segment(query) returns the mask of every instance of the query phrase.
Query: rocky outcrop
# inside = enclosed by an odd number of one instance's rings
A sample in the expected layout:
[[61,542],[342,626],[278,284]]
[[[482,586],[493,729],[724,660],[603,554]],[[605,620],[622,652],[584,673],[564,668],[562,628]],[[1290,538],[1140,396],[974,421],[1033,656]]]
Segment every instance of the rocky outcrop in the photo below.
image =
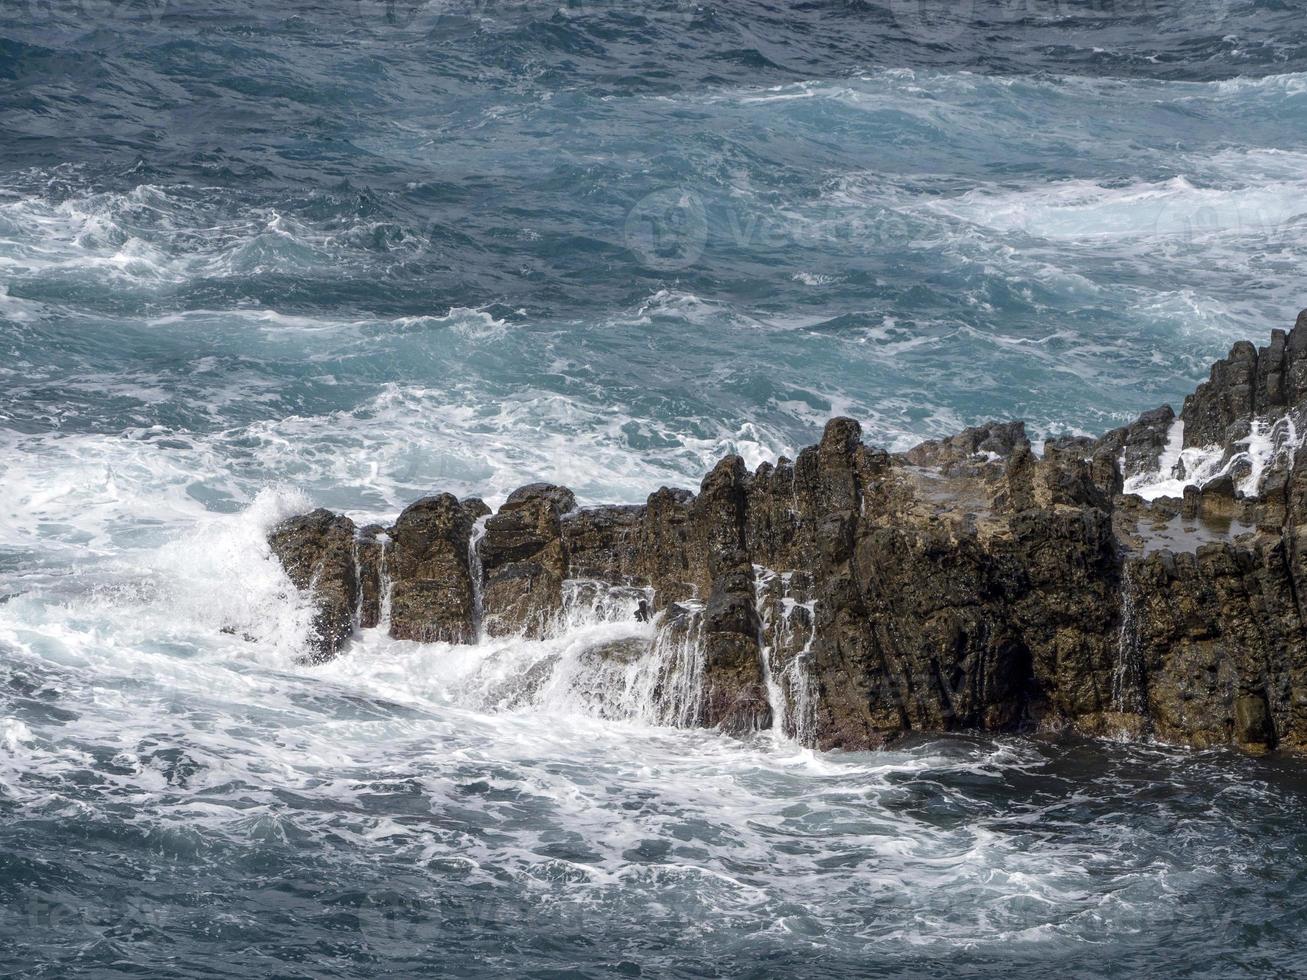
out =
[[479,583],[474,583],[469,543],[475,521],[490,510],[476,497],[462,503],[450,493],[421,498],[403,510],[391,531],[386,564],[392,578],[390,605],[390,636],[400,639],[465,643],[475,640],[477,625],[476,595]]
[[1170,405],[1165,406],[1146,412],[1129,425],[1110,431],[1097,441],[1088,441],[1083,447],[1092,453],[1097,464],[1108,471],[1119,465],[1120,472],[1139,473],[1156,470],[1166,448],[1176,416]]
[[[386,626],[397,639],[464,643],[480,635],[544,637],[562,628],[578,596],[610,615],[654,614],[642,655],[623,644],[620,670],[640,656],[659,660],[648,696],[664,704],[649,717],[740,733],[774,727],[814,747],[867,748],[910,731],[1044,729],[1139,734],[1196,745],[1237,744],[1249,751],[1307,747],[1307,451],[1299,443],[1307,408],[1307,313],[1291,333],[1276,332],[1267,348],[1238,344],[1176,414],[1166,405],[1098,438],[1060,437],[1033,448],[1021,422],[991,422],[896,455],[865,445],[853,419],[831,419],[817,445],[750,471],[737,455],[719,461],[695,491],[662,487],[642,505],[579,508],[566,488],[536,483],[514,492],[493,516],[482,502],[437,494],[409,506],[392,527],[355,529],[347,519],[320,510],[277,527],[269,540],[297,586],[316,597],[315,657],[334,656],[353,629]],[[1183,496],[1163,497],[1159,489],[1183,487]]]
[[745,540],[748,474],[741,457],[727,456],[704,478],[698,497],[690,503],[689,571],[694,589],[706,588],[707,600],[703,615],[704,681],[704,710],[700,723],[735,732],[768,727],[772,722],[759,652],[761,634],[754,590],[754,574]]
[[484,629],[488,635],[497,636],[520,633],[532,638],[546,635],[553,617],[561,610],[563,582],[569,577],[569,564],[562,537],[562,516],[575,508],[575,498],[568,489],[547,484],[533,484],[513,491],[499,511],[485,523],[485,534],[480,545],[480,559],[484,574]]
[[1303,311],[1291,333],[1274,330],[1270,344],[1260,349],[1245,341],[1235,344],[1227,358],[1214,364],[1208,381],[1200,385],[1185,401],[1181,416],[1185,424],[1185,446],[1230,445],[1247,434],[1249,422],[1256,417],[1280,414],[1307,399],[1307,311]]
[[308,514],[291,518],[277,526],[268,538],[272,553],[279,559],[295,587],[312,595],[315,609],[309,641],[311,661],[325,661],[335,656],[354,631],[354,616],[360,593],[355,552],[356,525],[349,519],[322,508]]

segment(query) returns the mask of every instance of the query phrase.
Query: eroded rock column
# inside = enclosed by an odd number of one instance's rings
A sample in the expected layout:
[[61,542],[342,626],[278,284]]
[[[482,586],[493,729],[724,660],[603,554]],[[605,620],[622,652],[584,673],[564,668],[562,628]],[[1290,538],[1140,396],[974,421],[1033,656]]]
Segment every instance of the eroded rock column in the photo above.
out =
[[272,552],[281,562],[294,585],[311,595],[315,610],[309,639],[312,661],[321,662],[333,658],[353,632],[355,612],[359,599],[359,588],[355,560],[355,524],[348,518],[320,508],[308,514],[291,518],[275,527],[268,539]]
[[403,510],[392,529],[390,550],[386,556],[392,584],[390,635],[395,638],[431,642],[468,643],[475,639],[474,585],[472,581],[469,544],[475,520],[489,511],[476,497],[464,502],[448,493],[423,498]]
[[576,508],[575,498],[569,489],[549,484],[531,484],[514,491],[497,513],[487,521],[479,550],[485,578],[483,597],[485,634],[492,636],[520,634],[537,639],[546,635],[562,607],[562,586],[569,573],[567,555],[562,539],[561,518]]

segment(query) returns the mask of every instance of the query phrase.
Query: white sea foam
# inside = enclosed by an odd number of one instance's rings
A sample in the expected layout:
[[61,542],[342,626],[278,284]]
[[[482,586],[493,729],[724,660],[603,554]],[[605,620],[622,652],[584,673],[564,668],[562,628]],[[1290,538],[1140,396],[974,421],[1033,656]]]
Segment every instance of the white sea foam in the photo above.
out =
[[33,741],[33,736],[28,726],[21,722],[10,718],[0,719],[0,746],[12,753],[19,751],[20,747]]
[[14,277],[106,277],[120,287],[151,289],[201,278],[210,279],[263,274],[326,274],[344,263],[350,237],[362,228],[321,230],[271,208],[259,207],[230,211],[227,190],[179,184],[166,187],[142,183],[126,192],[88,192],[53,201],[43,194],[21,193],[8,200],[0,198],[0,269]]
[[[1050,770],[1051,743],[954,738],[872,753],[818,753],[785,740],[738,739],[687,727],[697,717],[702,651],[692,630],[660,647],[652,627],[631,617],[633,595],[569,596],[568,614],[546,640],[498,638],[471,647],[393,641],[376,629],[353,641],[340,659],[320,667],[298,663],[310,610],[268,554],[268,526],[317,503],[361,519],[389,519],[416,496],[437,489],[498,499],[533,478],[572,485],[586,502],[640,500],[660,484],[693,486],[728,451],[752,466],[811,441],[829,413],[864,421],[870,440],[903,447],[979,420],[992,404],[1013,405],[1030,363],[1039,369],[1041,421],[1061,424],[1071,415],[1118,411],[1089,385],[1136,386],[1141,376],[1116,369],[1156,357],[1144,379],[1173,387],[1198,376],[1218,342],[1264,331],[1270,308],[1283,316],[1302,242],[1287,232],[1301,196],[1300,160],[1273,150],[1212,150],[1204,134],[1238,131],[1235,116],[1292,123],[1302,75],[1209,84],[901,71],[748,90],[678,95],[717,144],[686,178],[721,189],[726,238],[715,227],[692,288],[622,285],[629,308],[595,314],[595,323],[541,323],[482,304],[492,296],[399,317],[272,307],[233,281],[294,276],[302,296],[345,275],[385,283],[355,242],[385,228],[326,208],[250,204],[247,188],[142,185],[126,193],[68,190],[67,173],[27,175],[22,191],[0,192],[0,315],[15,342],[0,371],[0,797],[20,848],[42,824],[110,844],[115,867],[135,869],[132,852],[200,854],[217,901],[258,901],[249,877],[279,876],[282,859],[312,869],[312,891],[266,889],[275,912],[262,925],[301,902],[338,927],[351,895],[404,881],[431,909],[458,907],[464,887],[548,909],[561,893],[586,914],[589,931],[663,933],[664,915],[682,914],[728,964],[774,962],[776,940],[810,955],[920,973],[941,956],[971,963],[1038,949],[1052,939],[1095,949],[1105,935],[1174,934],[1259,847],[1166,794],[1203,764],[1139,745],[1104,758],[1165,773],[1150,784],[1146,815],[1130,809],[1138,781]],[[432,129],[386,112],[350,142],[391,168],[432,173]],[[803,164],[836,150],[822,183],[796,192],[723,174],[742,161],[797,148]],[[522,80],[528,105],[497,98],[476,120],[541,132],[551,110],[587,124],[573,97],[539,100],[532,68]],[[1128,118],[1197,117],[1195,147],[1158,156]],[[763,225],[784,236],[775,270],[756,264],[740,279],[716,275],[721,253],[755,247]],[[198,902],[179,909],[167,933],[184,931],[188,909],[213,941],[246,944],[245,923]],[[1249,485],[1298,435],[1255,428],[1246,448]],[[134,962],[142,946],[125,930],[95,928],[90,951]],[[1079,182],[1026,175],[1054,142],[1077,148],[1058,161]],[[464,155],[477,137],[465,127],[441,167],[454,179],[487,161]],[[1082,120],[1113,104],[1104,144],[1112,154],[1087,152]],[[805,675],[771,675],[801,731]],[[1226,771],[1257,812],[1277,811],[1244,766]],[[240,309],[172,312],[197,296],[239,295]],[[722,297],[758,269],[757,309]],[[801,629],[804,606],[786,596],[771,626]],[[515,180],[539,163],[495,139]],[[67,857],[89,878],[107,866],[54,851],[40,856],[52,868]],[[642,373],[651,362],[683,377],[654,386]],[[387,260],[426,245],[402,230]],[[403,213],[430,188],[416,180],[399,199]],[[595,183],[593,199],[644,174]],[[369,935],[374,948],[396,949],[393,932]],[[612,123],[611,99],[595,103],[593,118]]]
[[[1127,82],[1119,78],[1081,74],[1000,75],[961,70],[933,70],[894,67],[869,72],[848,80],[806,80],[765,87],[717,91],[699,98],[712,103],[741,102],[745,104],[803,100],[811,98],[856,101],[872,107],[896,96],[924,102],[932,99],[947,105],[961,102],[982,104],[986,97],[1012,90],[1068,99],[1098,99],[1110,94],[1120,98],[1138,98],[1152,102],[1162,99],[1219,100],[1235,109],[1250,96],[1266,96],[1282,106],[1284,97],[1307,96],[1307,73],[1285,73],[1203,82],[1133,78]],[[1003,102],[990,99],[990,106],[1003,110]]]
[[1249,434],[1236,442],[1232,453],[1219,445],[1183,448],[1184,421],[1176,418],[1168,431],[1168,438],[1155,468],[1128,476],[1124,483],[1124,491],[1151,501],[1163,496],[1180,498],[1188,486],[1200,487],[1219,477],[1232,473],[1239,473],[1235,486],[1237,492],[1252,497],[1260,495],[1264,476],[1270,466],[1292,465],[1295,452],[1303,445],[1304,436],[1295,412],[1271,419],[1259,418],[1252,420]]
[[[333,663],[311,668],[258,655],[259,645],[217,633],[205,618],[160,637],[150,635],[162,622],[138,604],[76,601],[61,608],[0,605],[0,636],[10,669],[37,672],[63,705],[96,705],[70,725],[34,732],[5,724],[0,773],[10,804],[24,810],[74,808],[82,821],[105,819],[95,808],[126,804],[153,833],[189,833],[242,845],[327,837],[364,861],[404,859],[432,869],[455,863],[463,881],[491,886],[505,874],[527,888],[566,876],[569,900],[602,907],[619,900],[672,901],[707,922],[734,918],[816,929],[834,941],[895,945],[929,935],[936,944],[971,949],[1048,934],[1079,935],[1073,916],[1099,891],[1104,873],[1118,886],[1098,914],[1124,920],[1166,912],[1168,891],[1157,881],[1161,871],[1123,873],[1106,867],[1123,843],[1108,830],[1075,839],[1011,834],[1013,822],[1069,819],[1075,798],[1000,817],[943,821],[916,797],[939,785],[996,781],[1042,764],[1038,747],[1016,743],[938,745],[866,755],[821,755],[765,739],[739,741],[710,732],[662,728],[622,701],[623,665],[607,676],[612,688],[596,692],[588,651],[613,642],[648,642],[650,627],[628,619],[575,624],[552,639],[528,642],[505,638],[465,647],[395,641],[370,630]],[[873,924],[848,910],[850,902],[875,904],[911,889],[910,916],[901,898],[883,907]],[[65,788],[95,778],[100,802],[87,804]],[[661,860],[631,857],[641,846],[672,847]],[[268,500],[248,524],[261,527],[281,506]],[[37,771],[54,784],[29,785]],[[946,806],[963,804],[955,788]]]

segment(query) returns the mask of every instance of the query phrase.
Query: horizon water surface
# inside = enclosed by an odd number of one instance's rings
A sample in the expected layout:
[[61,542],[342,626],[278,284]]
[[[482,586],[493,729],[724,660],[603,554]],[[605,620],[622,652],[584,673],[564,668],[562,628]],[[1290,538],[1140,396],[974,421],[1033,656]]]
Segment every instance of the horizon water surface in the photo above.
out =
[[1275,976],[1307,973],[1307,777],[1293,760],[1023,735],[915,737],[879,753],[817,753],[766,732],[745,740],[655,725],[634,691],[588,683],[584,653],[599,642],[649,636],[634,620],[579,616],[555,638],[453,647],[366,637],[329,665],[302,666],[306,615],[263,538],[276,519],[319,505],[379,521],[433,490],[500,501],[516,486],[539,479],[570,485],[583,503],[641,501],[661,484],[692,487],[728,451],[755,465],[812,443],[831,414],[857,417],[868,441],[897,450],[993,418],[1025,418],[1032,434],[1098,433],[1186,394],[1236,339],[1261,342],[1307,306],[1307,9],[1300,0],[811,0],[803,3],[594,0],[321,0],[251,10],[227,0],[0,0],[0,973],[27,976],[1009,976]]

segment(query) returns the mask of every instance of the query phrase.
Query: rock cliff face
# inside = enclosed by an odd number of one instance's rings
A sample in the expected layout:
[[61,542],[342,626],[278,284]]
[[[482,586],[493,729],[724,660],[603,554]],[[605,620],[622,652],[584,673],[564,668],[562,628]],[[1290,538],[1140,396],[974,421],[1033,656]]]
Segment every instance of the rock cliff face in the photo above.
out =
[[644,604],[653,619],[643,657],[667,657],[648,696],[666,703],[658,718],[737,733],[774,727],[809,745],[870,748],[905,732],[1034,727],[1142,735],[1202,746],[1233,742],[1251,751],[1307,748],[1307,452],[1299,435],[1307,412],[1307,312],[1290,334],[1277,330],[1266,348],[1239,343],[1176,413],[1164,406],[1096,440],[1063,436],[1034,451],[1021,422],[989,423],[896,455],[864,445],[856,421],[833,418],[818,444],[750,472],[738,456],[725,457],[694,492],[661,488],[644,505],[578,508],[570,490],[542,483],[520,488],[492,515],[482,501],[441,494],[414,502],[390,528],[357,528],[346,518],[319,510],[274,528],[269,541],[297,587],[312,592],[316,606],[314,657],[333,657],[355,629],[385,625],[394,638],[465,643],[484,635],[549,636],[581,598],[628,619]]

